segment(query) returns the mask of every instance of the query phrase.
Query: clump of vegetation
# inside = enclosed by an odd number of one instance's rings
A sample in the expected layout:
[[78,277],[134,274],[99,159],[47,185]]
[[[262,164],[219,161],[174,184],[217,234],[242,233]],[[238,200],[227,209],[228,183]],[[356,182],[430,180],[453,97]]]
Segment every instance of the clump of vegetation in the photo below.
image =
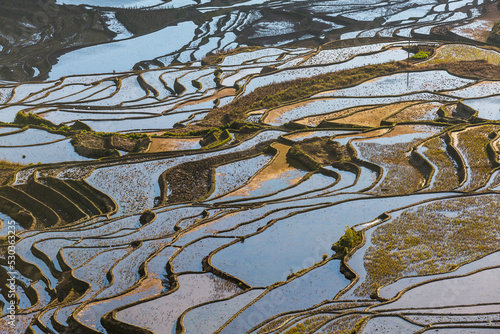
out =
[[208,149],[216,147],[230,142],[233,137],[229,131],[230,130],[237,133],[246,134],[255,132],[261,130],[263,126],[243,121],[234,121],[217,127],[203,128],[186,132],[178,131],[169,131],[162,134],[162,137],[198,137],[203,136],[200,144],[203,148]]
[[62,133],[67,134],[73,130],[65,125],[57,125],[48,120],[44,119],[38,115],[33,113],[24,113],[23,111],[19,111],[16,115],[13,123],[17,125],[27,126],[31,125],[44,128],[48,130],[55,131]]
[[349,333],[350,334],[355,334],[359,333],[359,332],[361,328],[368,319],[368,317],[364,317],[358,316],[362,318],[356,323],[354,327]]
[[207,128],[195,130],[193,130],[186,132],[177,132],[169,131],[165,132],[160,136],[165,137],[198,137],[202,135],[205,135],[211,132],[215,131],[220,128],[213,127],[211,128]]
[[357,246],[361,243],[362,239],[361,232],[357,231],[352,227],[346,229],[345,233],[334,245],[333,243],[332,249],[339,255],[344,255]]
[[271,321],[265,325],[258,329],[257,333],[261,334],[262,333],[266,333],[271,331],[272,330],[277,328],[281,325],[286,321],[291,319],[294,316],[288,315],[284,316],[282,316],[276,319]]
[[427,59],[429,57],[430,53],[431,52],[420,51],[419,52],[412,56],[411,58],[414,59]]
[[251,133],[257,131],[259,131],[262,127],[256,124],[242,121],[233,121],[227,125],[222,127],[223,128],[227,128],[232,130],[236,130],[242,133]]
[[93,131],[91,127],[83,122],[79,120],[77,120],[72,124],[70,128],[73,130],[78,131]]
[[117,149],[111,148],[107,148],[105,144],[104,138],[92,134],[82,133],[78,134],[72,138],[71,143],[74,147],[76,152],[82,156],[96,159],[106,157],[121,156]]
[[416,45],[404,46],[403,47],[404,50],[410,53],[416,54],[420,54],[422,56],[427,55],[427,57],[423,58],[413,57],[411,58],[418,59],[424,59],[428,57],[432,54],[433,54],[435,50],[435,46],[431,45],[422,45],[414,44]]
[[304,324],[300,323],[297,324],[297,325],[290,329],[285,332],[285,334],[291,334],[306,333],[306,326]]

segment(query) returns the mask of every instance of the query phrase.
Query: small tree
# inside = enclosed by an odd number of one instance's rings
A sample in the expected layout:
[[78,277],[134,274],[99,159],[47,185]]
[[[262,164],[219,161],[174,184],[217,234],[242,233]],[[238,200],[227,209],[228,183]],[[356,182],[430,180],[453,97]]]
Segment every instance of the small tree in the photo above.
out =
[[357,233],[353,228],[350,228],[346,229],[345,233],[332,247],[333,250],[339,254],[345,254],[350,250],[354,248],[360,243],[361,243],[362,239],[358,231]]

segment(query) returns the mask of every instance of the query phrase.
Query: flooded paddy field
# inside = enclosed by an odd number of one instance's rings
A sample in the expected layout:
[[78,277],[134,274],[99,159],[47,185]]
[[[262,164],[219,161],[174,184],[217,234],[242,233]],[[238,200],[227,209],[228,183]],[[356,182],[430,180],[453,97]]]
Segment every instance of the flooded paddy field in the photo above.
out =
[[129,0],[125,1],[59,0],[48,3],[24,0],[17,4],[0,4],[0,316],[1,333],[228,333],[285,334],[308,333],[496,333],[500,331],[500,66],[500,9],[498,2],[414,0],[395,2],[361,1],[195,1]]

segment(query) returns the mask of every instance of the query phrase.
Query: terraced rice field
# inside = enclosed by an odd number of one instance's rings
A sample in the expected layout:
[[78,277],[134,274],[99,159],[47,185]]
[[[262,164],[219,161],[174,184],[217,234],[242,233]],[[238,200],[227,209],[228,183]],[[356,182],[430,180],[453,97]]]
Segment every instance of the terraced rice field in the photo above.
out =
[[[306,333],[500,333],[500,326],[500,58],[498,2],[468,1],[266,1],[191,1],[131,0],[123,1],[57,0],[48,7],[41,2],[23,0],[21,4],[0,5],[0,333],[229,333],[287,334]],[[34,14],[48,16],[44,22],[29,20]],[[81,26],[70,25],[70,18],[80,15]],[[61,26],[74,34],[61,34]],[[22,30],[9,29],[16,22]]]

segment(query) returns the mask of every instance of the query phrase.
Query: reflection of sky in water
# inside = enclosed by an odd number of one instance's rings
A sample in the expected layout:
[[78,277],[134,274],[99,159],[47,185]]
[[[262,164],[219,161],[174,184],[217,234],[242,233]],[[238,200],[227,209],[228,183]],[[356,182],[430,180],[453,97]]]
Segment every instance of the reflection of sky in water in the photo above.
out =
[[[0,236],[6,236],[8,233],[8,231],[13,231],[11,227],[9,230],[9,226],[15,226],[15,230],[16,232],[25,230],[18,223],[8,216],[2,213],[0,213],[0,220],[2,224],[0,228]],[[14,224],[9,225],[9,221],[14,221]]]
[[451,276],[463,275],[474,271],[483,268],[497,265],[500,258],[500,252],[495,252],[480,259],[464,265],[457,270],[441,274],[429,276],[407,277],[399,280],[380,289],[380,293],[383,298],[389,299],[393,297],[400,291],[401,291],[407,287],[427,280]]
[[330,176],[326,176],[320,173],[316,173],[306,180],[295,186],[287,190],[278,193],[272,196],[261,199],[249,200],[249,202],[256,201],[263,201],[278,200],[282,198],[291,196],[300,195],[306,192],[320,189],[332,184],[337,180]]
[[[409,143],[417,139],[422,138],[426,138],[430,135],[437,132],[444,128],[438,127],[440,128],[434,128],[434,131],[424,131],[427,129],[422,129],[417,127],[411,131],[421,131],[423,132],[408,133],[395,136],[390,136],[390,132],[387,136],[371,139],[365,140],[358,142],[362,145],[365,143],[370,144],[389,145],[403,143]],[[358,144],[355,141],[354,144]]]
[[[27,130],[17,133],[10,135],[4,136],[0,136],[0,146],[14,146],[29,145],[45,143],[52,142],[61,139],[65,138],[65,136],[55,134],[48,132],[44,130],[36,129],[27,129]],[[11,131],[19,129],[17,128],[11,128],[10,127]]]
[[[71,161],[82,161],[91,160],[93,159],[86,158],[76,153],[69,139],[61,141],[55,143],[38,146],[31,146],[20,148],[12,147],[14,148],[1,148],[2,156],[6,161],[25,164],[33,163],[35,164],[39,162],[44,163],[53,163]],[[22,158],[24,154],[25,158]]]
[[[404,293],[401,298],[394,302],[376,307],[372,310],[378,310],[398,308],[412,308],[427,307],[431,306],[435,307],[461,305],[471,305],[478,304],[497,303],[500,296],[500,289],[498,289],[498,283],[494,284],[492,289],[492,282],[498,282],[498,278],[500,274],[500,268],[495,268],[476,273],[469,276],[455,278],[433,282],[419,286]],[[442,292],[449,292],[444,294]]]
[[[0,134],[5,134],[10,132],[17,131],[20,129],[16,127],[3,127],[5,128],[0,128]],[[0,139],[4,139],[2,138],[0,138]]]
[[[148,117],[137,119],[107,120],[99,120],[85,121],[85,123],[91,127],[94,131],[101,132],[128,132],[140,130],[144,131],[147,130],[159,130],[172,128],[174,124],[188,118],[193,112],[188,112],[184,113],[179,113],[162,115],[158,117]],[[112,117],[108,116],[108,119]]]
[[[312,265],[316,261],[320,261],[323,253],[332,254],[331,246],[343,235],[346,225],[351,226],[373,220],[382,213],[391,210],[427,199],[435,198],[437,194],[421,194],[397,198],[380,198],[350,201],[322,209],[305,212],[279,221],[261,233],[246,239],[244,243],[237,243],[215,254],[211,261],[215,267],[242,279],[252,286],[265,286],[284,279],[290,272],[290,268],[296,271]],[[306,263],[310,258],[314,259],[312,263]],[[352,199],[361,196],[352,194]]]
[[473,99],[465,101],[463,103],[477,110],[478,112],[478,117],[490,120],[500,120],[500,107],[499,109],[500,101],[500,96],[494,96],[492,97],[477,99]]
[[114,70],[119,72],[131,70],[136,63],[144,60],[151,59],[176,51],[185,45],[186,40],[191,40],[197,26],[191,21],[179,23],[175,26],[171,26],[150,34],[130,39],[83,48],[62,55],[54,66],[49,74],[50,78],[57,78],[68,75],[75,74],[109,73]]
[[[307,172],[295,169],[283,173],[272,179],[264,181],[257,185],[258,188],[245,191],[245,195],[239,196],[230,196],[223,199],[233,200],[241,198],[254,197],[270,194],[290,186],[292,185],[294,179],[299,178],[304,176]],[[245,188],[241,189],[244,190]]]
[[272,156],[268,155],[260,155],[253,158],[237,161],[236,162],[220,166],[216,168],[216,182],[215,189],[210,198],[213,198],[221,195],[241,186],[246,182],[268,163],[272,160]]
[[393,316],[388,317],[377,317],[369,319],[367,324],[364,326],[363,331],[365,333],[376,333],[380,331],[382,333],[415,333],[419,331],[423,327],[411,323],[401,318]]
[[338,260],[333,260],[291,281],[284,285],[270,291],[244,311],[231,323],[225,329],[229,333],[244,333],[259,322],[257,318],[253,315],[266,309],[266,317],[294,310],[306,309],[318,303],[328,299],[333,299],[338,292],[350,283],[339,270],[340,264]]
[[255,290],[251,290],[231,299],[227,301],[222,301],[208,304],[204,306],[196,308],[188,312],[184,318],[183,323],[186,329],[186,333],[214,333],[227,321],[233,316],[235,310],[240,310],[261,294],[265,290],[259,289]]

